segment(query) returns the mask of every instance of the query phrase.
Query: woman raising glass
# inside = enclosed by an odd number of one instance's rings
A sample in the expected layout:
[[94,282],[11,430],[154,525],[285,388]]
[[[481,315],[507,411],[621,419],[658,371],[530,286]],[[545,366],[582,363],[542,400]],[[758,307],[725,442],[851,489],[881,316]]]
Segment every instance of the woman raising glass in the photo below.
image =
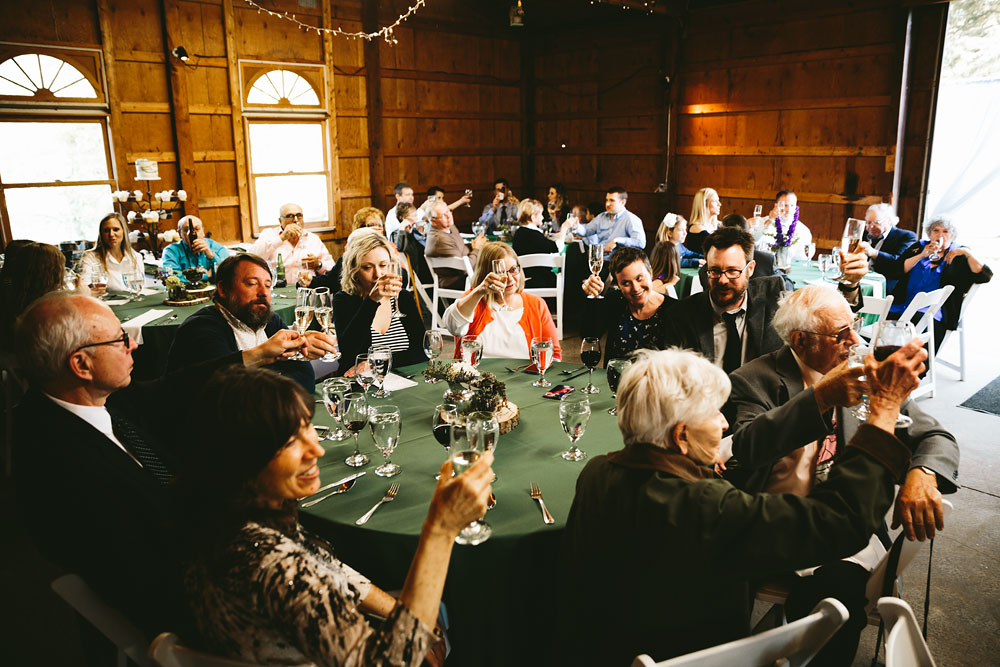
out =
[[85,252],[81,259],[81,273],[85,276],[92,272],[101,271],[107,276],[107,292],[129,292],[125,279],[143,280],[144,266],[142,258],[130,245],[127,225],[118,213],[110,213],[99,222],[99,235],[94,248]]

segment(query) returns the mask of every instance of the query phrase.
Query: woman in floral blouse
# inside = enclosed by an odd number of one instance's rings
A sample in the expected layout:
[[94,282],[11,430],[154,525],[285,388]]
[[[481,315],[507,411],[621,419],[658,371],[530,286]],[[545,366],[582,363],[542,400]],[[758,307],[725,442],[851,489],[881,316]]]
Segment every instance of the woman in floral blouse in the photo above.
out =
[[[222,369],[205,386],[199,408],[203,415],[196,464],[187,469],[182,487],[181,525],[188,559],[184,585],[196,624],[209,651],[266,665],[313,663],[320,665],[420,665],[435,639],[434,628],[455,536],[463,526],[484,514],[492,476],[490,452],[461,476],[452,478],[451,462],[444,464],[409,572],[398,601],[337,559],[330,544],[304,530],[297,520],[296,500],[314,494],[321,487],[317,461],[324,453],[311,423],[314,401],[298,384],[268,370],[240,368]],[[383,622],[369,622],[362,612],[385,617]]]

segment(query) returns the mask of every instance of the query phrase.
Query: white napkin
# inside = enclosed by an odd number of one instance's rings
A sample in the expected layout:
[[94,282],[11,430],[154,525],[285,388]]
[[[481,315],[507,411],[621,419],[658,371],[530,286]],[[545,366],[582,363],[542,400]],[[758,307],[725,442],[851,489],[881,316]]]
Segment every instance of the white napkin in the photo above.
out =
[[386,377],[384,385],[387,390],[391,391],[395,391],[415,386],[417,386],[418,383],[390,372]]
[[153,288],[145,287],[141,291],[141,295],[145,296],[150,295],[163,294],[163,290]]
[[130,302],[129,297],[123,297],[119,298],[106,299],[102,302],[109,306],[117,306],[124,305]]
[[142,327],[152,321],[171,313],[173,309],[152,309],[135,318],[123,323],[122,328],[128,333],[129,337],[136,341],[137,346],[143,344],[142,331]]

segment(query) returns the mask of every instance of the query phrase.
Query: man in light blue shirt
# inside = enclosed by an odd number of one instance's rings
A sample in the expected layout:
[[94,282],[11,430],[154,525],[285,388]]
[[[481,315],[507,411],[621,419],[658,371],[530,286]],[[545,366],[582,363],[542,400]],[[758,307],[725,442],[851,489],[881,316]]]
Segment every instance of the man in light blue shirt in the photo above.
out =
[[188,282],[182,272],[189,268],[200,267],[208,278],[214,283],[215,266],[229,255],[229,250],[211,238],[206,238],[202,221],[197,217],[188,215],[179,219],[177,227],[181,240],[167,246],[162,253],[163,268],[173,270],[184,283]]
[[608,189],[605,202],[606,211],[594,218],[591,222],[577,225],[573,232],[589,244],[603,244],[606,261],[617,245],[629,246],[644,249],[646,244],[645,232],[640,218],[626,209],[627,191],[621,187],[613,187]]

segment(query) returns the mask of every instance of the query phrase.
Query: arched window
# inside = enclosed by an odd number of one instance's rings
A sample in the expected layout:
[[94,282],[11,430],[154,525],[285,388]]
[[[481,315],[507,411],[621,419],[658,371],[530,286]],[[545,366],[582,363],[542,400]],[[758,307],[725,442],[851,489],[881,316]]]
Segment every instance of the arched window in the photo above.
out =
[[305,78],[294,72],[283,69],[277,69],[266,72],[258,77],[252,85],[247,96],[247,103],[274,106],[320,106],[320,100],[312,86]]
[[30,53],[12,57],[0,63],[0,95],[32,97],[47,99],[61,98],[90,99],[99,98],[96,90],[84,74],[77,68],[65,61],[48,55],[37,53]]

